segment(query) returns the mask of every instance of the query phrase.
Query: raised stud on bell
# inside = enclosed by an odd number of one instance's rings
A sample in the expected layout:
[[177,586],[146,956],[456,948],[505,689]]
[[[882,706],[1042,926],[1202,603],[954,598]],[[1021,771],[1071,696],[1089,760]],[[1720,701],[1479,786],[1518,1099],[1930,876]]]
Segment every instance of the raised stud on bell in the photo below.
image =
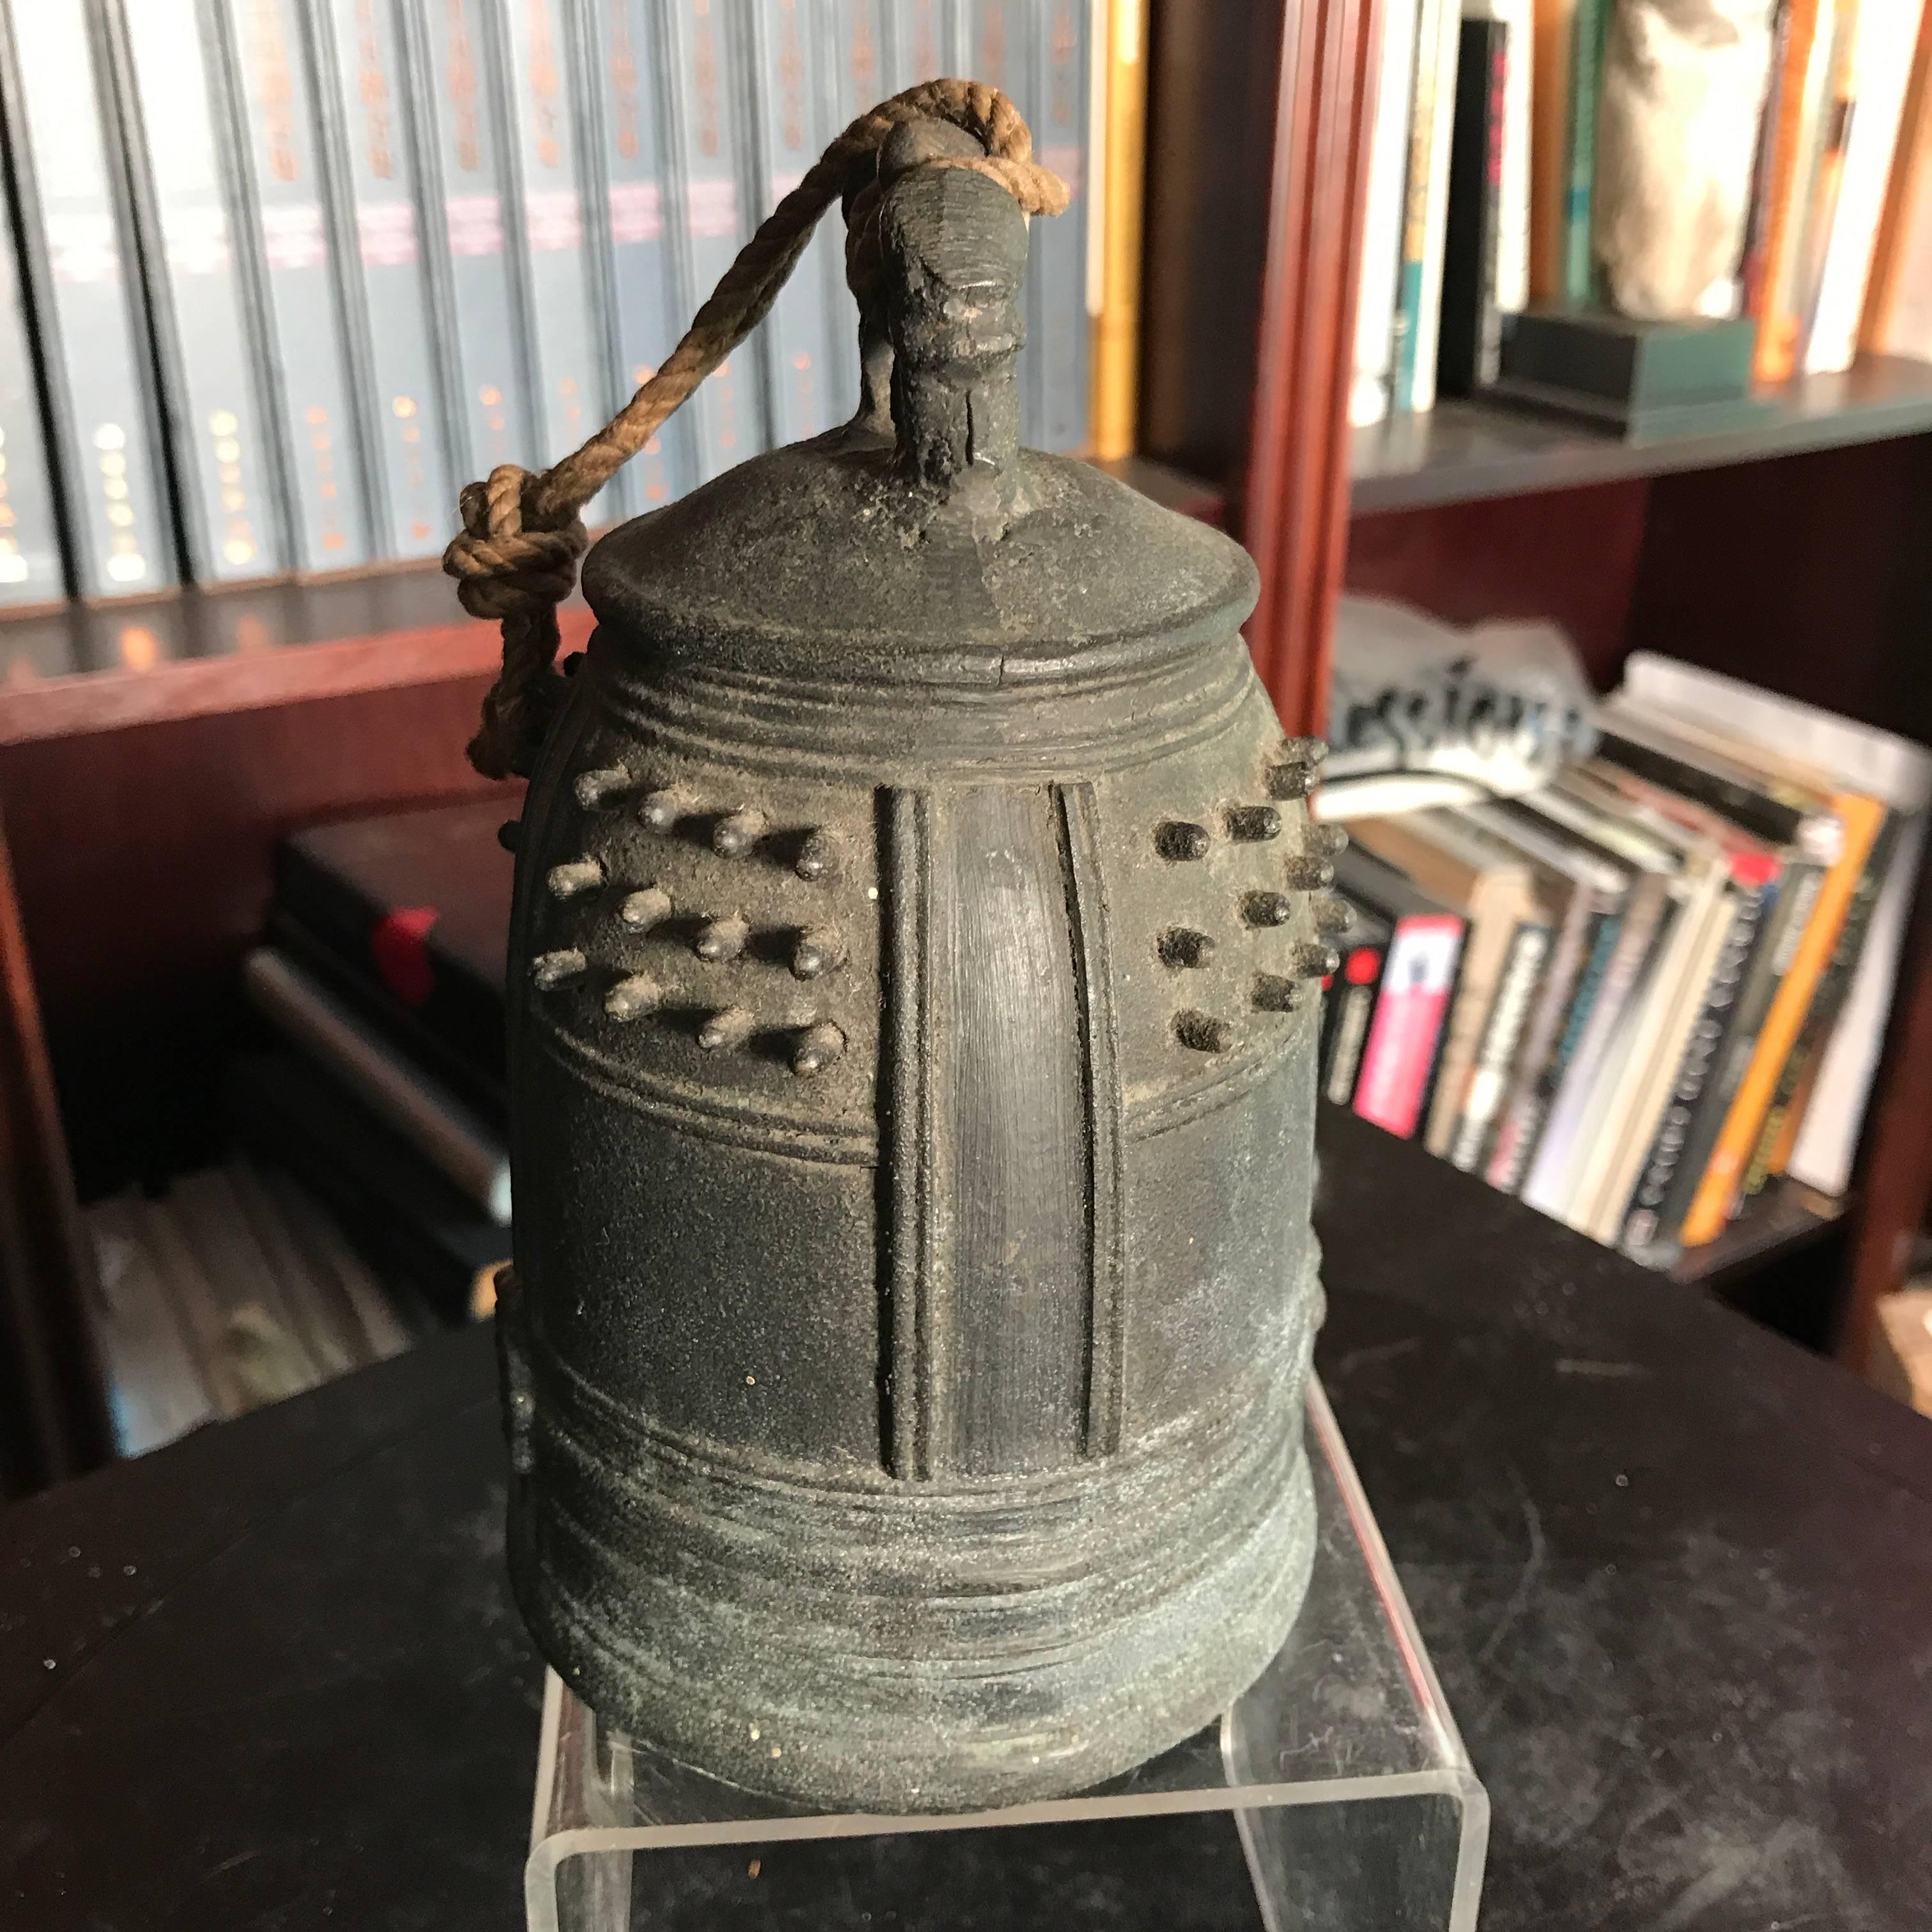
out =
[[1226,814],[1229,836],[1237,841],[1254,842],[1271,840],[1279,836],[1282,828],[1280,812],[1274,806],[1264,805],[1232,808]]
[[1273,928],[1286,924],[1294,914],[1294,902],[1284,893],[1272,892],[1252,892],[1244,896],[1241,903],[1241,914],[1246,923],[1255,928]]
[[742,952],[750,936],[748,922],[741,916],[734,914],[706,921],[699,929],[693,947],[698,958],[714,963],[736,960]]
[[1290,950],[1287,962],[1290,971],[1298,977],[1326,979],[1340,970],[1340,955],[1333,948],[1321,944],[1298,944]]
[[552,896],[560,899],[569,898],[602,886],[605,874],[602,862],[593,858],[585,858],[558,864],[551,868],[547,875],[547,886]]
[[1319,772],[1307,766],[1283,763],[1270,766],[1266,775],[1266,784],[1270,796],[1278,800],[1292,800],[1306,797],[1319,782]]
[[1252,1006],[1258,1011],[1290,1012],[1297,1010],[1302,990],[1298,980],[1274,974],[1257,974],[1251,988]]
[[1346,901],[1330,896],[1315,900],[1312,909],[1314,921],[1318,932],[1328,936],[1335,936],[1347,930],[1353,922],[1354,914]]
[[610,802],[614,796],[628,789],[632,782],[629,772],[620,766],[586,771],[577,776],[574,784],[574,794],[580,808],[594,810]]
[[1193,968],[1205,966],[1214,955],[1214,944],[1210,935],[1192,929],[1177,928],[1162,934],[1159,944],[1160,955],[1164,963],[1174,968]]
[[1285,738],[1280,748],[1279,756],[1287,763],[1304,766],[1318,766],[1327,758],[1330,749],[1325,740],[1318,736],[1308,736]]
[[628,893],[620,908],[619,916],[622,923],[634,931],[646,931],[670,918],[674,908],[670,894],[654,885]]
[[698,1036],[698,1044],[706,1052],[720,1051],[740,1045],[748,1038],[754,1025],[752,1015],[742,1006],[730,1006],[713,1012],[701,1023]]
[[1157,826],[1154,836],[1155,848],[1161,856],[1174,862],[1196,861],[1205,858],[1211,848],[1211,837],[1204,826],[1188,821],[1168,820]]
[[662,1003],[663,992],[656,981],[646,974],[633,974],[620,980],[610,988],[604,1001],[604,1012],[614,1019],[626,1022],[656,1011]]
[[806,928],[796,936],[790,966],[794,976],[802,980],[814,980],[845,963],[846,952],[842,935],[834,926],[822,925]]
[[1348,832],[1340,825],[1317,822],[1310,824],[1307,829],[1305,849],[1331,857],[1337,856],[1346,848],[1349,842]]
[[837,1025],[828,1021],[820,1021],[800,1030],[795,1040],[790,1061],[794,1073],[802,1076],[812,1076],[830,1067],[842,1055],[847,1043],[844,1034]]
[[650,830],[661,833],[670,832],[686,810],[686,802],[682,795],[671,788],[661,788],[649,793],[639,805],[638,817]]
[[1183,1046],[1203,1052],[1220,1053],[1228,1051],[1234,1044],[1234,1029],[1228,1021],[1196,1011],[1185,1011],[1177,1015],[1173,1023],[1175,1036]]
[[552,951],[539,955],[532,962],[531,974],[533,983],[540,991],[550,991],[580,977],[588,968],[585,955],[580,950],[572,949]]
[[794,863],[796,875],[809,882],[817,882],[836,875],[838,868],[838,843],[835,836],[823,829],[813,829],[803,839]]
[[721,856],[738,858],[752,850],[768,827],[766,814],[755,808],[745,808],[721,818],[713,829],[712,840],[713,848]]
[[1334,866],[1327,859],[1316,856],[1305,855],[1288,859],[1282,868],[1285,881],[1291,888],[1302,890],[1316,890],[1333,884],[1335,876]]

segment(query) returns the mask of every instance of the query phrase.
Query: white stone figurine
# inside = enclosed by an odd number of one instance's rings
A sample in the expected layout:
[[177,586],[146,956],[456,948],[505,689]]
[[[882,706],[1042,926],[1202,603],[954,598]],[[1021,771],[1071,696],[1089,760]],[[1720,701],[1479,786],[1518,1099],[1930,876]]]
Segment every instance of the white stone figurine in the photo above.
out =
[[1734,313],[1757,137],[1770,73],[1774,0],[1615,0],[1602,66],[1592,218],[1593,244],[1612,304],[1625,316],[1659,320],[1726,316]]

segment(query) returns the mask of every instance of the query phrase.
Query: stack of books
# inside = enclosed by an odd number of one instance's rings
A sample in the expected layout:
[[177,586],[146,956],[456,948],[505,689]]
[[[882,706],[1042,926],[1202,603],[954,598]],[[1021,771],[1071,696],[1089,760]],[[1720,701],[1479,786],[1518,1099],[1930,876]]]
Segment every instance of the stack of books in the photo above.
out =
[[1774,1175],[1834,1196],[1847,1190],[1891,998],[1932,795],[1932,753],[1888,734],[1670,659],[1638,652],[1600,715],[1598,752],[1528,795],[1348,822],[1353,845],[1336,860],[1337,887],[1354,914],[1324,1003],[1320,1078],[1326,1096],[1598,1240],[1658,1266],[1714,1239]]
[[[1358,425],[1484,389],[1498,380],[1513,318],[1530,309],[1588,309],[1606,299],[1592,212],[1600,196],[1598,118],[1607,34],[1624,0],[1389,0],[1382,9],[1350,412]],[[1696,314],[1711,320],[1747,316],[1756,323],[1755,374],[1763,383],[1849,368],[1858,350],[1932,360],[1932,31],[1923,0],[1775,0],[1756,112],[1738,117],[1733,172],[1748,188],[1738,254],[1700,298]],[[1672,45],[1660,28],[1650,76],[1658,103],[1705,105],[1705,86],[1672,68],[1721,56],[1754,27],[1748,7],[1719,39]],[[1681,228],[1692,238],[1699,225],[1688,208]]]
[[508,1255],[511,1197],[504,1077],[504,976],[512,862],[496,835],[514,805],[494,796],[315,827],[288,836],[278,851],[276,894],[264,941],[244,961],[243,987],[277,1045],[241,1059],[231,1076],[231,1120],[245,1150],[290,1174],[325,1204],[397,1302],[427,1320],[458,1321],[489,1304],[490,1277]]
[[[10,218],[0,239],[0,607],[130,596],[436,556],[452,531],[458,486],[506,461],[539,469],[578,446],[647,378],[766,214],[851,119],[886,94],[950,73],[1000,85],[1026,115],[1040,155],[1073,189],[1066,214],[1034,225],[1023,433],[1036,447],[1078,451],[1088,442],[1089,252],[1099,102],[1100,0],[0,0],[0,97]],[[830,214],[760,330],[591,507],[592,520],[610,524],[657,506],[766,447],[814,435],[850,416],[857,403],[856,314],[843,278],[842,224]]]

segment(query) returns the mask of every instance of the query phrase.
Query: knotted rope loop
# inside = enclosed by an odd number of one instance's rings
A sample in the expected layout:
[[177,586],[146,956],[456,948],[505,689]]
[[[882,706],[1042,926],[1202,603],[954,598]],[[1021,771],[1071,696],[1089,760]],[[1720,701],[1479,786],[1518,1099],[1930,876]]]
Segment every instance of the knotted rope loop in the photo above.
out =
[[848,278],[862,295],[877,277],[878,154],[896,127],[925,117],[951,122],[981,143],[984,155],[936,157],[922,165],[970,168],[999,182],[1028,214],[1058,214],[1069,202],[1066,184],[1032,158],[1031,136],[1018,110],[999,90],[976,82],[942,80],[923,83],[889,99],[854,121],[760,224],[663,363],[610,422],[551,469],[538,475],[506,465],[461,491],[462,531],[445,552],[444,570],[459,582],[458,598],[470,614],[501,622],[505,643],[502,672],[484,702],[482,727],[468,748],[472,764],[486,776],[506,777],[516,767],[532,726],[531,699],[554,660],[560,640],[555,610],[573,589],[587,540],[580,511],[763,319],[806,248],[819,217],[836,201],[844,203],[848,218]]

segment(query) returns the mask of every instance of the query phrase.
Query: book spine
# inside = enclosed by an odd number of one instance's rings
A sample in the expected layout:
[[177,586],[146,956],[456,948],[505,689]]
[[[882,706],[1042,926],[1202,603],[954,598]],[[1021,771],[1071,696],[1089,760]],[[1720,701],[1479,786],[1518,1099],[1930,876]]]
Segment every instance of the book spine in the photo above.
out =
[[1829,50],[1834,0],[1790,0],[1784,68],[1779,82],[1780,107],[1770,190],[1772,214],[1766,252],[1754,376],[1762,384],[1787,380],[1796,368],[1799,320],[1796,304],[1817,143],[1829,73]]
[[1504,101],[1501,116],[1498,226],[1496,254],[1496,302],[1500,312],[1515,315],[1527,308],[1530,301],[1531,157],[1532,143],[1534,0],[1510,0],[1495,10],[1506,26]]
[[291,560],[301,571],[338,570],[368,563],[373,546],[364,461],[351,388],[343,310],[337,289],[314,130],[314,92],[304,38],[292,0],[220,0],[220,58],[237,141],[247,223],[246,248],[263,310],[275,399],[276,436],[292,530]]
[[[20,276],[16,237],[10,222],[0,221],[0,608],[12,609],[50,602],[62,598],[66,588],[54,475],[42,422],[40,391],[24,283]],[[0,82],[7,70],[5,22],[0,17]]]
[[1932,7],[1923,14],[1901,124],[1898,148],[1875,246],[1873,268],[1861,326],[1861,346],[1870,352],[1932,358]]
[[189,574],[196,582],[237,581],[274,574],[289,567],[268,418],[266,374],[236,248],[233,179],[218,132],[218,96],[210,76],[197,0],[115,0],[104,11],[118,88],[123,153],[143,244],[146,290],[163,381],[163,400]]
[[1646,1260],[1675,1239],[1676,1229],[1665,1221],[1665,1210],[1687,1154],[1713,1072],[1721,1066],[1747,991],[1752,961],[1767,929],[1767,914],[1777,890],[1774,881],[1738,884],[1730,926],[1676,1072],[1665,1109],[1652,1140],[1624,1217],[1618,1244],[1627,1252]]
[[1420,1120],[1436,1063],[1465,929],[1465,921],[1451,914],[1412,914],[1399,921],[1390,942],[1353,1104],[1356,1114],[1402,1138],[1412,1137]]
[[[685,312],[694,314],[728,269],[749,232],[740,173],[746,146],[741,85],[744,70],[742,14],[728,14],[706,0],[667,0],[661,11],[665,98],[681,221],[677,223]],[[754,349],[748,346],[722,362],[686,406],[694,418],[698,475],[707,481],[760,450],[765,445]]]
[[1435,44],[1422,50],[1434,66],[1420,272],[1408,406],[1418,412],[1430,409],[1435,400],[1444,248],[1449,197],[1449,170],[1455,107],[1460,32],[1460,9],[1452,0],[1442,8]]
[[1794,1048],[1778,1083],[1763,1135],[1746,1178],[1747,1192],[1757,1193],[1769,1175],[1784,1172],[1822,1060],[1846,1003],[1886,878],[1898,834],[1898,819],[1888,814],[1852,892],[1838,943],[1820,981]]
[[1613,722],[1600,734],[1598,754],[1649,783],[1675,792],[1725,817],[1760,839],[1778,845],[1797,843],[1804,837],[1812,815],[1801,807],[1739,783],[1617,733]]
[[1600,911],[1592,914],[1583,953],[1568,1004],[1546,1058],[1515,1097],[1499,1130],[1486,1176],[1490,1185],[1505,1192],[1517,1192],[1538,1151],[1552,1106],[1594,1009],[1618,943],[1622,922],[1618,914]]
[[1884,817],[1883,808],[1869,800],[1841,794],[1833,802],[1846,833],[1844,851],[1822,877],[1815,906],[1765,1018],[1757,1045],[1727,1113],[1696,1196],[1684,1219],[1683,1238],[1687,1246],[1700,1246],[1719,1233],[1733,1210],[1742,1176],[1785,1060],[1791,1052],[1826,964],[1835,950],[1847,909]]
[[1515,932],[1484,1026],[1467,1089],[1451,1135],[1448,1157],[1460,1170],[1472,1172],[1480,1161],[1491,1126],[1505,1094],[1520,1045],[1556,935],[1550,926],[1526,921]]
[[1591,238],[1597,124],[1602,51],[1609,10],[1604,0],[1578,0],[1572,29],[1568,164],[1565,194],[1562,290],[1565,301],[1575,306],[1588,304],[1594,291],[1594,266]]
[[1390,0],[1379,14],[1382,37],[1378,52],[1376,113],[1371,136],[1350,406],[1350,422],[1359,428],[1382,420],[1389,412],[1394,348],[1394,320],[1402,255],[1410,109],[1414,80],[1414,52],[1418,13],[1418,0]]
[[1369,1030],[1385,966],[1387,947],[1378,944],[1354,945],[1346,950],[1340,969],[1324,989],[1324,1022],[1318,1066],[1322,1090],[1328,1100],[1338,1105],[1348,1105],[1354,1096]]
[[1037,78],[1033,128],[1036,155],[1069,187],[1070,202],[1060,216],[1034,224],[1029,269],[1030,356],[1038,373],[1038,446],[1052,452],[1074,452],[1085,448],[1088,434],[1091,325],[1088,306],[1088,136],[1091,8],[1086,0],[1032,0],[1033,64]]
[[1439,336],[1438,388],[1444,394],[1466,396],[1493,382],[1499,373],[1501,332],[1496,281],[1508,66],[1507,28],[1499,21],[1483,19],[1463,22],[1459,62]]
[[952,5],[946,0],[892,0],[886,14],[890,28],[887,56],[891,91],[895,94],[922,82],[943,76],[954,60],[956,52]]
[[11,147],[32,312],[40,338],[56,470],[63,482],[75,590],[82,596],[109,598],[154,592],[178,577],[147,338],[122,195],[106,121],[112,93],[82,8],[41,0],[10,0],[0,22],[6,124],[18,133]]
[[1833,39],[1830,89],[1825,112],[1822,137],[1808,208],[1800,273],[1792,305],[1798,320],[1795,367],[1809,370],[1828,262],[1840,232],[1840,206],[1856,120],[1864,118],[1858,95],[1857,52],[1860,38],[1860,0],[1840,0]]
[[[650,0],[584,0],[581,43],[586,55],[585,84],[597,166],[590,171],[590,222],[604,298],[607,363],[616,372],[615,394],[626,398],[646,382],[680,339],[686,318],[676,312],[677,290],[668,225],[659,38]],[[667,421],[610,486],[611,515],[651,510],[686,493],[696,479],[693,421],[681,411]]]
[[[841,130],[884,98],[886,92],[883,0],[820,0],[827,13],[826,31],[832,43],[833,57],[829,64],[832,127]],[[845,279],[842,224],[833,230],[833,244],[826,250],[825,269],[830,358],[827,369],[827,390],[834,421],[849,421],[856,412],[860,399],[857,308]]]
[[337,257],[350,314],[349,333],[364,445],[370,453],[379,553],[396,560],[440,556],[454,524],[455,495],[443,382],[431,349],[431,290],[420,234],[416,146],[394,14],[375,0],[318,0],[315,54],[328,106],[322,117],[337,229]]
[[1531,300],[1541,304],[1562,300],[1568,174],[1569,80],[1576,0],[1532,0],[1534,49],[1532,87],[1532,139],[1529,275]]
[[1912,74],[1914,49],[1924,10],[1922,0],[1906,0],[1891,10],[1861,9],[1857,60],[1856,119],[1846,146],[1843,171],[1804,359],[1808,373],[1836,372],[1849,368],[1856,351],[1859,319],[1872,274],[1888,182],[1894,170],[1906,95]]
[[1773,221],[1778,134],[1786,78],[1786,64],[1791,28],[1790,8],[1780,4],[1774,11],[1767,91],[1760,112],[1738,278],[1740,314],[1756,319],[1762,316],[1765,297],[1766,273]]
[[1400,250],[1392,333],[1391,408],[1399,412],[1415,410],[1424,270],[1429,229],[1430,159],[1439,90],[1448,86],[1436,58],[1448,0],[1421,0],[1416,38]]
[[[596,278],[587,230],[583,121],[564,0],[524,0],[512,11],[505,49],[514,135],[510,147],[518,207],[518,265],[538,399],[536,415],[541,460],[553,462],[580,446],[615,407],[605,378],[598,328]],[[608,496],[600,494],[585,514],[587,523],[607,521],[613,512]]]
[[[763,208],[774,208],[794,189],[821,154],[832,134],[826,109],[827,77],[822,70],[830,50],[815,27],[809,0],[755,0],[752,16],[754,142]],[[788,443],[818,436],[835,419],[827,376],[833,356],[826,252],[835,245],[834,223],[823,220],[792,274],[778,293],[757,346],[763,365],[767,413],[775,443]]]
[[412,66],[422,76],[424,203],[441,341],[453,347],[454,405],[449,410],[451,439],[461,479],[480,478],[502,464],[536,464],[540,446],[530,408],[537,383],[530,366],[511,219],[510,125],[496,11],[489,0],[440,0],[440,4],[404,10],[420,39]]

